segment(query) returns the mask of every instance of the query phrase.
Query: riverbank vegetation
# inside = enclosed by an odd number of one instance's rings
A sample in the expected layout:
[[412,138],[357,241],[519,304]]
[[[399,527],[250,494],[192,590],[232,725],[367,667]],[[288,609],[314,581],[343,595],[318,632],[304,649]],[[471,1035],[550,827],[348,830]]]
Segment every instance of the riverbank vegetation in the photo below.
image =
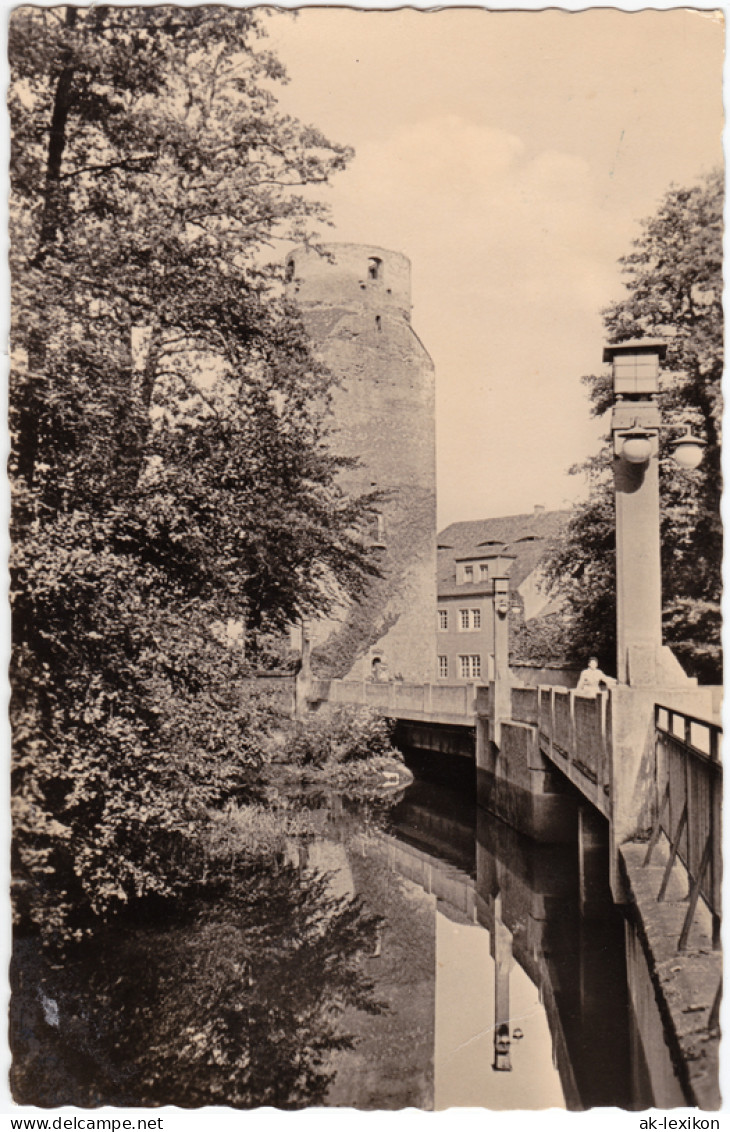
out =
[[298,721],[285,737],[276,757],[279,766],[295,776],[316,781],[320,779],[334,785],[343,786],[367,779],[376,780],[386,774],[399,776],[404,780],[408,774],[401,755],[393,745],[393,723],[366,708],[342,706],[324,715],[314,715]]
[[[31,1030],[14,1029],[14,1090],[23,1103],[315,1104],[327,1086],[327,1053],[348,1040],[337,1027],[344,1006],[375,1009],[360,959],[372,949],[376,923],[357,900],[339,898],[287,859],[287,847],[306,834],[306,817],[289,812],[264,772],[281,748],[282,719],[270,697],[247,690],[242,641],[273,639],[286,626],[360,593],[378,570],[363,538],[373,500],[344,495],[329,429],[330,375],[315,358],[297,316],[283,299],[281,259],[288,241],[312,241],[326,214],[310,192],[348,164],[350,150],[278,111],[275,90],[286,75],[265,46],[258,12],[218,7],[18,7],[10,21],[12,368],[10,396],[12,531],[13,904],[16,924],[14,1001]],[[131,956],[128,975],[116,967],[120,955]],[[64,1040],[52,1043],[61,1016]]]

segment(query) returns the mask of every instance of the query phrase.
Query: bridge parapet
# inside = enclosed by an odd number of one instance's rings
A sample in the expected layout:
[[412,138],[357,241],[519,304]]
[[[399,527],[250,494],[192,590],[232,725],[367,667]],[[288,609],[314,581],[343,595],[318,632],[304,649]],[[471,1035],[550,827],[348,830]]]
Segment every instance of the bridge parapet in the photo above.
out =
[[540,749],[603,814],[608,815],[611,774],[611,746],[607,692],[589,697],[561,689],[543,686],[538,690],[537,725]]
[[512,687],[511,692],[511,717],[513,721],[536,726],[538,722],[539,704],[539,689],[535,687]]
[[474,703],[474,690],[472,685],[435,685],[431,687],[432,709],[436,714],[443,712],[453,715],[473,715],[475,710]]
[[397,710],[408,710],[422,713],[426,711],[429,698],[430,686],[416,684],[396,682],[392,686],[391,698],[393,702],[393,707]]
[[[328,682],[314,681],[310,701],[321,702],[322,698],[334,705],[365,706],[396,719],[460,725],[470,727],[475,725],[477,711],[489,708],[488,688],[467,684],[452,685],[407,683],[400,681],[361,681],[333,680]],[[326,689],[314,688],[315,684],[328,684]]]

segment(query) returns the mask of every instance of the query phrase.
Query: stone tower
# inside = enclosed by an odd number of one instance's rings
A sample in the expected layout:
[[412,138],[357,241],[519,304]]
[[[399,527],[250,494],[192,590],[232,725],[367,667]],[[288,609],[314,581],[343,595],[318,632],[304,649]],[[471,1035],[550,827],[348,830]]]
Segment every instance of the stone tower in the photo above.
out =
[[337,454],[357,457],[360,466],[342,472],[341,481],[348,494],[382,491],[385,496],[373,520],[372,540],[377,547],[382,578],[373,580],[363,600],[343,608],[335,618],[311,625],[314,674],[366,679],[375,674],[421,682],[434,678],[436,595],[436,530],[434,368],[430,357],[411,326],[410,263],[404,255],[376,247],[332,243],[317,251],[304,247],[295,249],[287,259],[286,277],[289,296],[298,304],[306,327],[320,356],[343,384],[333,392],[334,436],[332,446]]

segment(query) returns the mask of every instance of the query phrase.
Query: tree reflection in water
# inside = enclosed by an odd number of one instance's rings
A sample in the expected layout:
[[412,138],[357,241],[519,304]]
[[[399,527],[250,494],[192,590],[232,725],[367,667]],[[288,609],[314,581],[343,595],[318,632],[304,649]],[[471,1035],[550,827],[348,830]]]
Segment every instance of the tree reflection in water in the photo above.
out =
[[[294,865],[268,863],[241,869],[219,886],[212,901],[209,893],[192,918],[188,914],[162,932],[158,927],[118,932],[79,953],[63,967],[62,983],[46,983],[63,1021],[64,1061],[70,1073],[51,1098],[23,1095],[20,1103],[93,1105],[98,1104],[199,1106],[221,1104],[242,1108],[267,1105],[293,1109],[322,1102],[332,1078],[330,1054],[353,1046],[353,1037],[341,1031],[339,1019],[348,1005],[372,1014],[384,1011],[359,960],[374,951],[381,918],[367,913],[359,900],[337,898],[326,874],[304,872]],[[23,1093],[33,1093],[33,1073],[29,1073]]]

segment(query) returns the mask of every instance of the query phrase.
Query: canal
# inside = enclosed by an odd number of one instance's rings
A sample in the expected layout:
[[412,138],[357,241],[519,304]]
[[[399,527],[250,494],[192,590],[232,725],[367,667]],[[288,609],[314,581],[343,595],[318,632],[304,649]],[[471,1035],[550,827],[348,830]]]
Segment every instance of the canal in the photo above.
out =
[[300,833],[290,836],[273,864],[231,862],[229,879],[216,900],[160,917],[151,912],[148,924],[77,950],[61,971],[45,971],[30,942],[16,950],[16,1090],[22,1103],[92,1105],[348,1106],[369,1109],[476,1107],[507,1109],[618,1107],[637,1109],[684,1104],[651,1004],[652,994],[624,917],[611,901],[601,850],[579,870],[577,846],[536,846],[476,807],[471,789],[430,780],[412,752],[416,778],[410,787],[363,802],[327,791],[286,800]]
[[[361,1048],[343,1056],[328,1102],[380,1108],[407,1104],[441,1108],[467,1106],[500,1109],[538,1109],[555,1106],[576,1110],[608,1105],[640,1110],[657,1102],[628,990],[624,918],[609,897],[607,863],[599,854],[580,883],[577,846],[538,846],[476,807],[470,793],[419,777],[387,814],[382,825],[355,837],[341,863],[351,886],[369,901],[387,889],[391,912],[382,937],[375,984],[419,1037],[420,1066],[414,1042],[402,1051],[388,1040],[388,1022],[377,1016],[360,1028]],[[676,1084],[672,1104],[684,1103]]]

